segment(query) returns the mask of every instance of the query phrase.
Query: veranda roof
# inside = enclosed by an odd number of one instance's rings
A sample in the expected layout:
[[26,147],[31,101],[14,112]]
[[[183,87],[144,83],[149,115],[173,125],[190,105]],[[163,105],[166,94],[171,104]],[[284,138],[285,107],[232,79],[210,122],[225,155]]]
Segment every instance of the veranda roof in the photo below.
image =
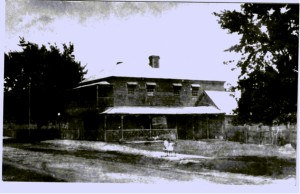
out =
[[99,114],[133,114],[137,115],[141,114],[158,115],[188,115],[217,114],[225,114],[225,112],[223,112],[214,107],[210,106],[206,106],[188,107],[139,107],[133,106],[135,107],[130,107],[124,106],[126,107],[112,107]]
[[77,89],[80,88],[93,86],[97,85],[108,86],[110,85],[110,83],[106,81],[102,81],[100,82],[94,83],[81,86],[79,86],[73,89]]

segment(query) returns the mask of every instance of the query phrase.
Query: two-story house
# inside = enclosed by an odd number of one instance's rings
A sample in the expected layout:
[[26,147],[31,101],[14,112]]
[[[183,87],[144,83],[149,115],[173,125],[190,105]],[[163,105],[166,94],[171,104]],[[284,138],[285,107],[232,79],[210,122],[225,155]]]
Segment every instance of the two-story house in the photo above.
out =
[[144,66],[139,69],[130,69],[124,64],[119,62],[113,70],[103,72],[98,75],[84,81],[77,87],[71,91],[68,100],[69,104],[66,110],[64,117],[66,121],[62,126],[62,137],[69,139],[81,139],[110,141],[152,138],[169,137],[181,139],[199,139],[214,138],[222,136],[225,125],[224,115],[230,114],[232,109],[226,109],[224,105],[233,100],[224,89],[224,81],[204,80],[178,76],[161,71],[159,67],[159,56],[149,56],[149,65]]

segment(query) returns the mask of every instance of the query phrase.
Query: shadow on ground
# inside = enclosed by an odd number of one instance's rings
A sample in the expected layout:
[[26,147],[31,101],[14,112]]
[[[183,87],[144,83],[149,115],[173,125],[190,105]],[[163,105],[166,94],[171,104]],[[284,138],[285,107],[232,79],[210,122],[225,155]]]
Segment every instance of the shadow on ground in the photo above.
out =
[[[42,174],[44,173],[39,173],[31,170],[18,168],[15,166],[11,164],[3,163],[2,166],[2,177],[3,181],[7,181],[24,182],[66,182],[64,181],[53,177],[53,176]],[[29,178],[30,176],[30,180]]]

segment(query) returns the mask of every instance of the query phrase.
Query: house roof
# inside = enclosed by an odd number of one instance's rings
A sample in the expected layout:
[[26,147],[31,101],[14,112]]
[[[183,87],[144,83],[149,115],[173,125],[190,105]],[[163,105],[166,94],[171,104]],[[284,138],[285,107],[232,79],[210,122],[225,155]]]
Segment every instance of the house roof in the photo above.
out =
[[171,79],[175,79],[196,80],[203,80],[218,81],[222,81],[217,74],[217,73],[214,75],[206,73],[203,70],[191,69],[191,71],[184,72],[180,71],[175,71],[171,69],[157,68],[153,68],[148,65],[134,65],[124,63],[117,65],[116,65],[110,68],[103,70],[102,70],[96,74],[87,78],[80,83],[83,83],[95,80],[102,79],[110,77],[123,77],[146,78],[150,78]]
[[233,92],[217,91],[205,91],[206,93],[209,97],[221,111],[226,113],[226,115],[233,115],[233,110],[237,108],[237,101],[230,95],[234,94]]
[[187,107],[147,107],[137,106],[131,107],[125,106],[123,107],[112,107],[99,114],[142,114],[159,115],[163,114],[170,115],[179,115],[204,114],[223,114],[225,113],[212,106],[207,106]]

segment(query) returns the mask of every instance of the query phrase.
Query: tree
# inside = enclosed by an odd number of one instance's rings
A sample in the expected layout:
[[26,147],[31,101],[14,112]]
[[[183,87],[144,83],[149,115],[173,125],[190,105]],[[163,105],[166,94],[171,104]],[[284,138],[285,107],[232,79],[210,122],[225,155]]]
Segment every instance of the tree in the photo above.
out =
[[220,13],[214,13],[218,18],[218,22],[222,29],[227,29],[230,34],[236,33],[241,35],[239,43],[225,50],[229,52],[236,52],[241,54],[241,58],[236,62],[233,61],[225,62],[225,64],[233,64],[241,70],[237,86],[231,88],[233,91],[240,90],[242,95],[238,101],[238,107],[235,111],[237,114],[237,121],[240,123],[260,123],[269,125],[276,124],[296,123],[297,107],[298,58],[299,24],[299,4],[247,4],[241,4],[241,11],[231,11],[225,10]]
[[73,54],[74,50],[74,45],[69,42],[69,45],[63,44],[63,52],[55,45],[50,44],[48,49],[44,44],[40,47],[36,44],[24,40],[24,38],[20,38],[19,45],[22,49],[22,51],[5,53],[4,74],[4,119],[7,121],[11,121],[22,124],[30,122],[40,124],[44,124],[50,121],[54,121],[57,117],[58,113],[63,111],[64,107],[64,101],[65,91],[74,87],[81,81],[86,73],[85,66],[81,66],[80,62],[77,62]]

